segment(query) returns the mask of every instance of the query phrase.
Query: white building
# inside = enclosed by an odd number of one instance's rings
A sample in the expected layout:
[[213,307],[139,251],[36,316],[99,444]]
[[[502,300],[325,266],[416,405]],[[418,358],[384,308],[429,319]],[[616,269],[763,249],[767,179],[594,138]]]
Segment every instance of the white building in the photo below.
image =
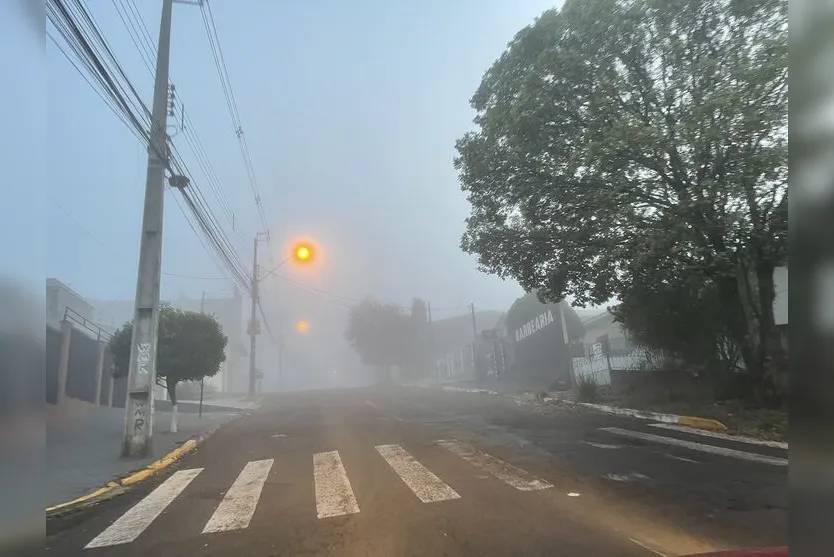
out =
[[93,305],[67,285],[60,281],[54,278],[46,278],[46,324],[58,329],[60,327],[60,323],[64,318],[68,307],[70,311],[75,312],[74,317],[94,321],[94,309]]

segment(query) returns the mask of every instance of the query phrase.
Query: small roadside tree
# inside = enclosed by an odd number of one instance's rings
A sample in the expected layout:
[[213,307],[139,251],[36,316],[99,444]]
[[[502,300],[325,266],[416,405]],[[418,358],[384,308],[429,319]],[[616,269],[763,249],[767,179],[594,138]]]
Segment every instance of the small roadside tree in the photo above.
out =
[[[220,324],[213,316],[194,312],[180,310],[163,304],[160,309],[157,351],[157,384],[166,388],[172,403],[172,414],[171,431],[176,432],[178,427],[177,386],[180,382],[198,380],[216,375],[226,358],[225,351],[228,339],[223,333]],[[116,377],[126,376],[128,372],[133,324],[129,322],[115,332],[110,342],[110,349],[113,356]]]

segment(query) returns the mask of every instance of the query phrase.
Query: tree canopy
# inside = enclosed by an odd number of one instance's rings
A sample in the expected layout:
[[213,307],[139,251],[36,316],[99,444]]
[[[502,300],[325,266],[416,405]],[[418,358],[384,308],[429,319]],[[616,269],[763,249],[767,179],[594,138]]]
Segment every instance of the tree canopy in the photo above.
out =
[[723,316],[749,370],[760,373],[772,346],[773,269],[786,259],[786,225],[779,209],[787,199],[787,1],[781,0],[567,0],[561,10],[548,10],[531,25],[521,30],[485,75],[472,100],[477,128],[457,141],[456,168],[472,209],[461,243],[463,250],[477,255],[482,270],[517,279],[527,291],[538,289],[544,299],[559,300],[570,294],[580,303],[601,303],[627,294],[636,284],[669,285],[683,274],[714,286],[725,311]]
[[366,365],[386,367],[395,365],[404,366],[409,360],[412,329],[409,316],[400,310],[398,306],[381,303],[371,299],[367,299],[350,309],[346,334],[347,340]]
[[[216,375],[219,371],[222,363],[226,359],[225,350],[228,341],[219,323],[213,316],[194,312],[180,310],[163,304],[160,309],[158,333],[157,356],[157,381],[165,386],[173,404],[177,404],[176,387],[179,382],[198,380]],[[116,376],[127,376],[133,327],[131,322],[126,324],[115,332],[110,341],[110,349],[113,355]]]

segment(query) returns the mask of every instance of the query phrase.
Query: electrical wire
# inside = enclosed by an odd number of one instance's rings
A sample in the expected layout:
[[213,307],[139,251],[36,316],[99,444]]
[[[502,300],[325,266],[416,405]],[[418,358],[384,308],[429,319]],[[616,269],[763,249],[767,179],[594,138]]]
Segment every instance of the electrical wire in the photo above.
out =
[[[47,4],[47,14],[51,23],[80,63],[72,64],[107,104],[147,147],[155,149],[150,140],[150,112],[133,85],[92,17],[81,0],[76,0],[72,7],[63,0],[50,0]],[[158,152],[159,157],[167,161],[169,172],[190,177],[190,186],[179,190],[193,218],[185,218],[194,231],[201,229],[208,245],[198,236],[209,254],[213,252],[230,272],[235,281],[247,292],[251,286],[251,277],[217,221],[196,183],[192,174],[173,144],[169,158]],[[67,58],[72,62],[68,52],[59,45],[57,39],[50,34],[50,38]],[[87,79],[86,72],[93,80]]]
[[[230,207],[228,199],[206,152],[197,134],[193,123],[182,105],[180,126],[187,143],[221,210],[244,247],[244,252],[248,252],[248,244],[244,239],[242,232],[235,219],[234,213]],[[157,53],[146,24],[133,0],[112,0],[114,6],[119,14],[121,20],[133,43],[143,60],[150,76],[154,77],[152,66]],[[169,84],[173,93],[176,89],[174,83],[169,80]],[[172,111],[176,100],[172,95],[171,104]]]
[[269,241],[269,229],[263,206],[256,176],[238,108],[218,34],[210,3],[208,0],[204,0],[201,4],[201,11],[210,48],[221,83],[222,88],[237,139],[252,192],[264,232],[266,232]]

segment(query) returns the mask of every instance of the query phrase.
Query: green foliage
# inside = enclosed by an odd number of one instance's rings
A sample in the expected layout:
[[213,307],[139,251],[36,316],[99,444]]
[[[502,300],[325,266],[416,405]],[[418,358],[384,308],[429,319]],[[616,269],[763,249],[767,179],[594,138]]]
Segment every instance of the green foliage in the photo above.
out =
[[[217,374],[222,363],[226,359],[225,350],[228,340],[218,322],[213,316],[177,309],[163,304],[160,309],[157,350],[157,381],[164,383],[171,397],[172,401],[176,401],[176,386],[180,381],[194,381]],[[127,323],[115,332],[109,343],[110,352],[114,355],[115,377],[122,377],[128,374],[133,323]]]
[[577,399],[581,402],[587,402],[592,403],[598,401],[600,397],[599,387],[596,381],[591,377],[579,376],[577,383]]
[[605,303],[614,296],[623,299],[651,273],[650,286],[676,285],[689,274],[714,290],[723,308],[723,321],[750,372],[762,379],[772,344],[773,267],[786,260],[786,226],[780,212],[787,200],[787,3],[783,0],[567,0],[561,11],[550,10],[517,34],[507,49],[486,73],[472,100],[477,128],[457,141],[456,169],[472,207],[461,243],[463,250],[477,255],[482,270],[515,279],[528,291],[538,290],[544,300],[559,300],[570,294],[579,303]]
[[406,365],[409,360],[410,353],[412,324],[409,317],[402,312],[398,306],[383,304],[369,299],[350,309],[346,337],[352,347],[366,365],[379,366]]
[[624,293],[620,304],[612,309],[615,320],[623,325],[635,344],[661,352],[669,358],[709,368],[735,369],[738,354],[729,354],[724,350],[731,332],[726,328],[727,319],[716,286],[697,273],[673,272],[667,269],[653,267],[640,274],[641,280]]
[[409,316],[397,306],[384,304],[368,299],[351,309],[346,334],[346,338],[365,364],[386,367],[395,365],[403,368],[405,372],[413,377],[424,375],[431,370],[431,333],[428,320],[428,310],[426,302],[418,298],[414,298]]

